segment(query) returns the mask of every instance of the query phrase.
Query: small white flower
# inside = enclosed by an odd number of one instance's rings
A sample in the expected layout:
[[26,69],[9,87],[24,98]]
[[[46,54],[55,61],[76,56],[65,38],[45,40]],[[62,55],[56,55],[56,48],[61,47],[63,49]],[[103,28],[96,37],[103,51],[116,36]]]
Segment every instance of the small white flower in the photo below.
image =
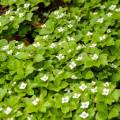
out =
[[92,48],[96,47],[97,44],[95,43],[92,44],[88,47]]
[[74,25],[70,24],[69,23],[68,28],[72,28],[73,26]]
[[79,56],[78,56],[76,60],[79,61],[83,60],[83,56],[81,55]]
[[37,48],[40,47],[40,43],[38,42],[34,43],[33,46]]
[[56,46],[55,42],[54,44],[53,42],[50,46],[50,48],[55,48]]
[[90,82],[93,84],[91,85],[96,85],[96,82],[94,81]]
[[38,104],[39,100],[39,98],[36,98],[36,99],[32,101],[32,104],[36,106]]
[[63,90],[67,92],[70,93],[70,88],[66,88],[67,89]]
[[109,29],[108,28],[107,33],[111,33],[111,29]]
[[66,52],[70,53],[72,50],[70,49]]
[[106,16],[111,17],[112,15],[112,13],[110,12],[106,14],[108,15]]
[[79,50],[83,48],[82,45],[78,45],[76,48],[76,50]]
[[98,19],[97,22],[102,23],[103,23],[104,19],[103,17],[102,17]]
[[71,78],[73,79],[77,79],[77,76],[76,75],[72,75]]
[[95,87],[96,88],[91,88],[91,92],[94,93],[98,92],[97,91],[97,88]]
[[59,14],[58,13],[56,18],[58,19],[63,18],[65,14],[63,13]]
[[64,59],[64,55],[62,54],[60,54],[56,56],[58,60],[60,60]]
[[106,35],[102,35],[104,36],[100,36],[99,39],[101,41],[105,40],[106,39]]
[[16,84],[16,82],[13,82],[12,86],[15,86]]
[[88,87],[84,84],[82,84],[82,86],[81,84],[79,88],[83,91]]
[[31,5],[29,3],[25,3],[24,6],[24,8],[27,8]]
[[47,81],[48,80],[48,76],[46,75],[42,76],[40,79],[43,81]]
[[85,119],[90,115],[84,111],[85,112],[82,112],[79,116],[84,119]]
[[76,63],[73,61],[72,61],[69,66],[70,69],[72,69],[76,67]]
[[16,46],[17,49],[22,49],[24,46],[23,42],[22,44]]
[[117,12],[120,12],[120,8],[118,8],[114,10]]
[[109,85],[109,82],[105,82],[103,85],[106,87],[110,86]]
[[73,41],[76,40],[72,37],[67,36],[68,41]]
[[9,45],[6,45],[1,48],[3,50],[8,50],[9,49]]
[[111,66],[113,68],[117,68],[117,65],[116,65],[112,63]]
[[9,11],[6,11],[5,15],[6,13],[6,15],[10,14],[10,10],[7,10]]
[[23,82],[19,85],[19,89],[23,90],[24,89],[25,89],[27,85],[28,84]]
[[20,18],[24,16],[24,13],[19,13],[19,16]]
[[14,16],[10,16],[10,21],[12,21],[16,18]]
[[64,28],[60,27],[58,28],[58,32],[64,32]]
[[117,5],[111,5],[109,8],[109,10],[115,10],[116,6]]
[[79,21],[80,21],[81,17],[77,16],[75,16],[76,20]]
[[11,95],[12,91],[10,90],[9,89],[8,94]]
[[93,60],[97,60],[99,58],[97,54],[93,54],[95,55],[92,55],[91,59]]
[[4,109],[4,113],[7,115],[11,113],[12,109],[11,107],[7,107],[5,111]]
[[87,34],[87,36],[92,36],[94,34],[92,32],[88,31]]
[[46,40],[48,37],[48,35],[46,35],[42,37],[44,38],[42,39]]
[[68,103],[69,101],[69,97],[67,96],[68,97],[63,97],[62,99],[62,103]]
[[109,94],[110,90],[111,89],[108,89],[104,88],[102,94],[103,95],[107,96]]
[[7,54],[12,55],[13,51],[14,50],[11,50],[7,51]]
[[80,108],[84,109],[88,108],[90,103],[88,102],[90,101],[85,101],[87,102],[81,102],[81,104]]
[[77,93],[74,93],[72,98],[79,98],[81,94]]
[[4,108],[0,107],[0,111],[4,110],[2,109]]

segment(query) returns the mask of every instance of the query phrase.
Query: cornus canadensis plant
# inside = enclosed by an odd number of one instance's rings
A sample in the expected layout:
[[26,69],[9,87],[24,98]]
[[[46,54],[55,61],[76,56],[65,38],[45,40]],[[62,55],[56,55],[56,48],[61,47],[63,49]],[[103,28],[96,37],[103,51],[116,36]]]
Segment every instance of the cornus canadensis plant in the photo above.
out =
[[[50,120],[107,120],[120,119],[120,90],[119,86],[120,78],[120,59],[119,55],[120,49],[120,44],[119,18],[120,14],[118,0],[110,1],[85,1],[87,0],[79,1],[80,0],[71,1],[72,4],[67,7],[61,7],[56,10],[52,11],[47,14],[47,18],[42,25],[31,30],[30,34],[25,35],[29,38],[22,38],[28,41],[22,42],[25,40],[17,41],[15,40],[9,41],[9,37],[4,37],[8,34],[12,35],[27,31],[26,26],[27,22],[32,26],[34,26],[34,22],[40,20],[37,9],[33,9],[42,1],[37,0],[36,2],[28,0],[27,2],[22,1],[17,3],[19,1],[10,0],[7,5],[12,5],[5,13],[0,16],[0,31],[1,36],[0,43],[0,119],[3,120]],[[32,44],[27,44],[31,36],[34,40]],[[7,4],[7,2],[2,0],[2,3]],[[70,0],[64,0],[64,2],[70,2]],[[14,24],[20,27],[14,28]],[[47,4],[46,0],[42,2]],[[21,29],[22,26],[25,29]],[[26,17],[31,17],[27,19]]]

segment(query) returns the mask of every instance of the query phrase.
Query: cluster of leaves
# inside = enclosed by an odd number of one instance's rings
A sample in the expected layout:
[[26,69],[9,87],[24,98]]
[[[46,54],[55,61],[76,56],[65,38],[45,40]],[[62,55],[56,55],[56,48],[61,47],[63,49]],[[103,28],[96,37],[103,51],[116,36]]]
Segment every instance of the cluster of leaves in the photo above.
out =
[[[34,43],[27,46],[21,41],[19,42],[14,40],[9,42],[5,39],[1,38],[0,43],[0,115],[0,119],[7,120],[38,120],[36,119],[45,120],[49,119],[52,120],[84,120],[82,119],[91,120],[107,120],[120,119],[120,91],[119,87],[120,77],[120,59],[119,55],[120,49],[120,32],[119,27],[120,9],[118,4],[118,0],[104,2],[102,1],[97,1],[75,0],[70,7],[60,7],[58,10],[52,11],[47,20],[41,27],[34,30],[35,36]],[[36,5],[41,2],[45,2],[47,6],[52,0],[39,0],[33,1],[30,0],[25,3],[21,0],[17,1],[12,0],[8,1],[3,0],[1,4],[7,5],[11,5],[10,11],[8,11],[0,17],[0,33],[3,37],[6,34],[12,34],[18,31],[19,25],[27,20],[33,22],[34,16],[33,10],[36,10]],[[14,2],[18,2],[17,7],[14,6]],[[63,2],[70,2],[70,0],[66,0]]]

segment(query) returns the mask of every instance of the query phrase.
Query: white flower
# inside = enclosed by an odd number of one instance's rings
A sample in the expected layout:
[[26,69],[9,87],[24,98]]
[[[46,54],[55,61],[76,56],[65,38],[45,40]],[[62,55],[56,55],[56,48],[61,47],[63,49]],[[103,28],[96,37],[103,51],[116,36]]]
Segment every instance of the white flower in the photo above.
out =
[[28,84],[23,82],[19,85],[19,89],[25,89],[27,85]]
[[64,28],[60,27],[58,28],[58,32],[63,32],[64,30]]
[[70,24],[69,23],[68,28],[72,28],[73,26],[74,25]]
[[116,65],[112,63],[111,66],[113,68],[117,68],[117,65]]
[[46,35],[42,37],[44,38],[42,39],[46,40],[48,37],[48,35]]
[[80,108],[84,109],[88,108],[90,103],[88,102],[90,101],[85,101],[87,102],[81,102],[81,104]]
[[68,41],[73,41],[76,40],[72,37],[67,36]]
[[117,5],[111,5],[109,8],[109,10],[115,10],[116,6]]
[[50,48],[55,48],[56,46],[55,42],[54,44],[53,42],[50,46]]
[[96,85],[96,82],[94,81],[90,82],[93,84],[91,85]]
[[39,98],[36,98],[36,99],[32,101],[32,104],[36,106],[38,104],[39,100]]
[[14,50],[11,50],[7,51],[7,54],[12,55],[13,51]]
[[67,89],[63,90],[67,92],[70,93],[70,88],[66,88]]
[[111,89],[108,89],[104,88],[102,94],[103,95],[107,96],[109,94],[110,90]]
[[29,3],[25,3],[24,6],[24,8],[27,8],[31,5]]
[[9,96],[12,92],[10,89],[8,92]]
[[104,19],[103,17],[102,17],[98,19],[97,22],[102,23],[103,23]]
[[75,16],[76,20],[79,21],[80,21],[81,17],[77,16]]
[[105,82],[103,85],[106,87],[110,86],[109,85],[109,82]]
[[82,84],[82,86],[81,84],[79,88],[83,91],[88,87],[84,84]]
[[9,45],[6,45],[1,48],[3,50],[8,50],[9,49]]
[[109,29],[108,28],[107,33],[110,33],[111,31],[111,29]]
[[59,14],[58,13],[56,18],[58,19],[63,18],[65,14],[63,13]]
[[78,45],[76,48],[76,50],[79,50],[83,48],[82,45]]
[[19,49],[22,49],[24,46],[23,42],[22,44],[16,46],[18,47],[15,48]]
[[0,111],[4,110],[2,109],[4,108],[0,107]]
[[87,36],[89,36],[93,35],[93,33],[89,31],[87,32]]
[[96,43],[94,43],[89,46],[91,48],[92,48],[96,47]]
[[112,13],[110,12],[106,14],[108,15],[106,16],[111,17],[112,15]]
[[42,76],[40,79],[43,81],[47,81],[48,80],[48,76],[46,75]]
[[74,93],[73,97],[71,98],[79,98],[81,94],[77,93]]
[[7,10],[9,11],[6,11],[5,15],[6,13],[6,15],[10,14],[10,10]]
[[40,47],[40,43],[38,42],[34,43],[33,46],[37,48]]
[[94,93],[98,92],[97,91],[97,88],[95,87],[96,88],[91,88],[91,92]]
[[72,50],[70,49],[66,52],[70,53]]
[[19,16],[20,18],[24,16],[24,13],[19,13]]
[[69,101],[69,97],[67,96],[68,97],[63,97],[62,99],[62,103],[68,103]]
[[91,59],[93,60],[97,60],[99,58],[97,54],[93,54],[95,55],[92,55]]
[[76,75],[72,75],[71,78],[73,79],[77,79],[77,76]]
[[79,61],[83,60],[83,56],[81,55],[79,56],[78,56],[76,60]]
[[82,112],[79,116],[84,119],[85,119],[90,115],[84,111],[85,112]]
[[15,17],[14,16],[10,16],[10,21],[13,21]]
[[60,54],[56,56],[58,60],[60,60],[64,59],[64,55],[62,54]]
[[72,69],[76,67],[76,63],[73,61],[72,61],[69,66],[70,69]]
[[11,113],[12,109],[11,107],[7,107],[5,111],[4,109],[4,113],[7,115]]
[[99,39],[101,41],[105,40],[106,39],[106,35],[102,35],[104,36],[100,36]]
[[16,82],[13,82],[12,86],[16,85]]

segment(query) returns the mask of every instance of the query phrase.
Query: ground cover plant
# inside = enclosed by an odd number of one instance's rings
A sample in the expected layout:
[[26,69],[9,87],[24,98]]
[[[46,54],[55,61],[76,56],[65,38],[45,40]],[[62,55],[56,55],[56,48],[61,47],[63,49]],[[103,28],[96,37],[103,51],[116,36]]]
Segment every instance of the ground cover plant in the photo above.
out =
[[105,0],[107,1],[99,0],[46,0],[30,0],[26,1],[22,0],[1,0],[0,3],[0,120],[119,120],[120,118],[120,55],[119,57],[120,49],[120,11],[119,0]]

